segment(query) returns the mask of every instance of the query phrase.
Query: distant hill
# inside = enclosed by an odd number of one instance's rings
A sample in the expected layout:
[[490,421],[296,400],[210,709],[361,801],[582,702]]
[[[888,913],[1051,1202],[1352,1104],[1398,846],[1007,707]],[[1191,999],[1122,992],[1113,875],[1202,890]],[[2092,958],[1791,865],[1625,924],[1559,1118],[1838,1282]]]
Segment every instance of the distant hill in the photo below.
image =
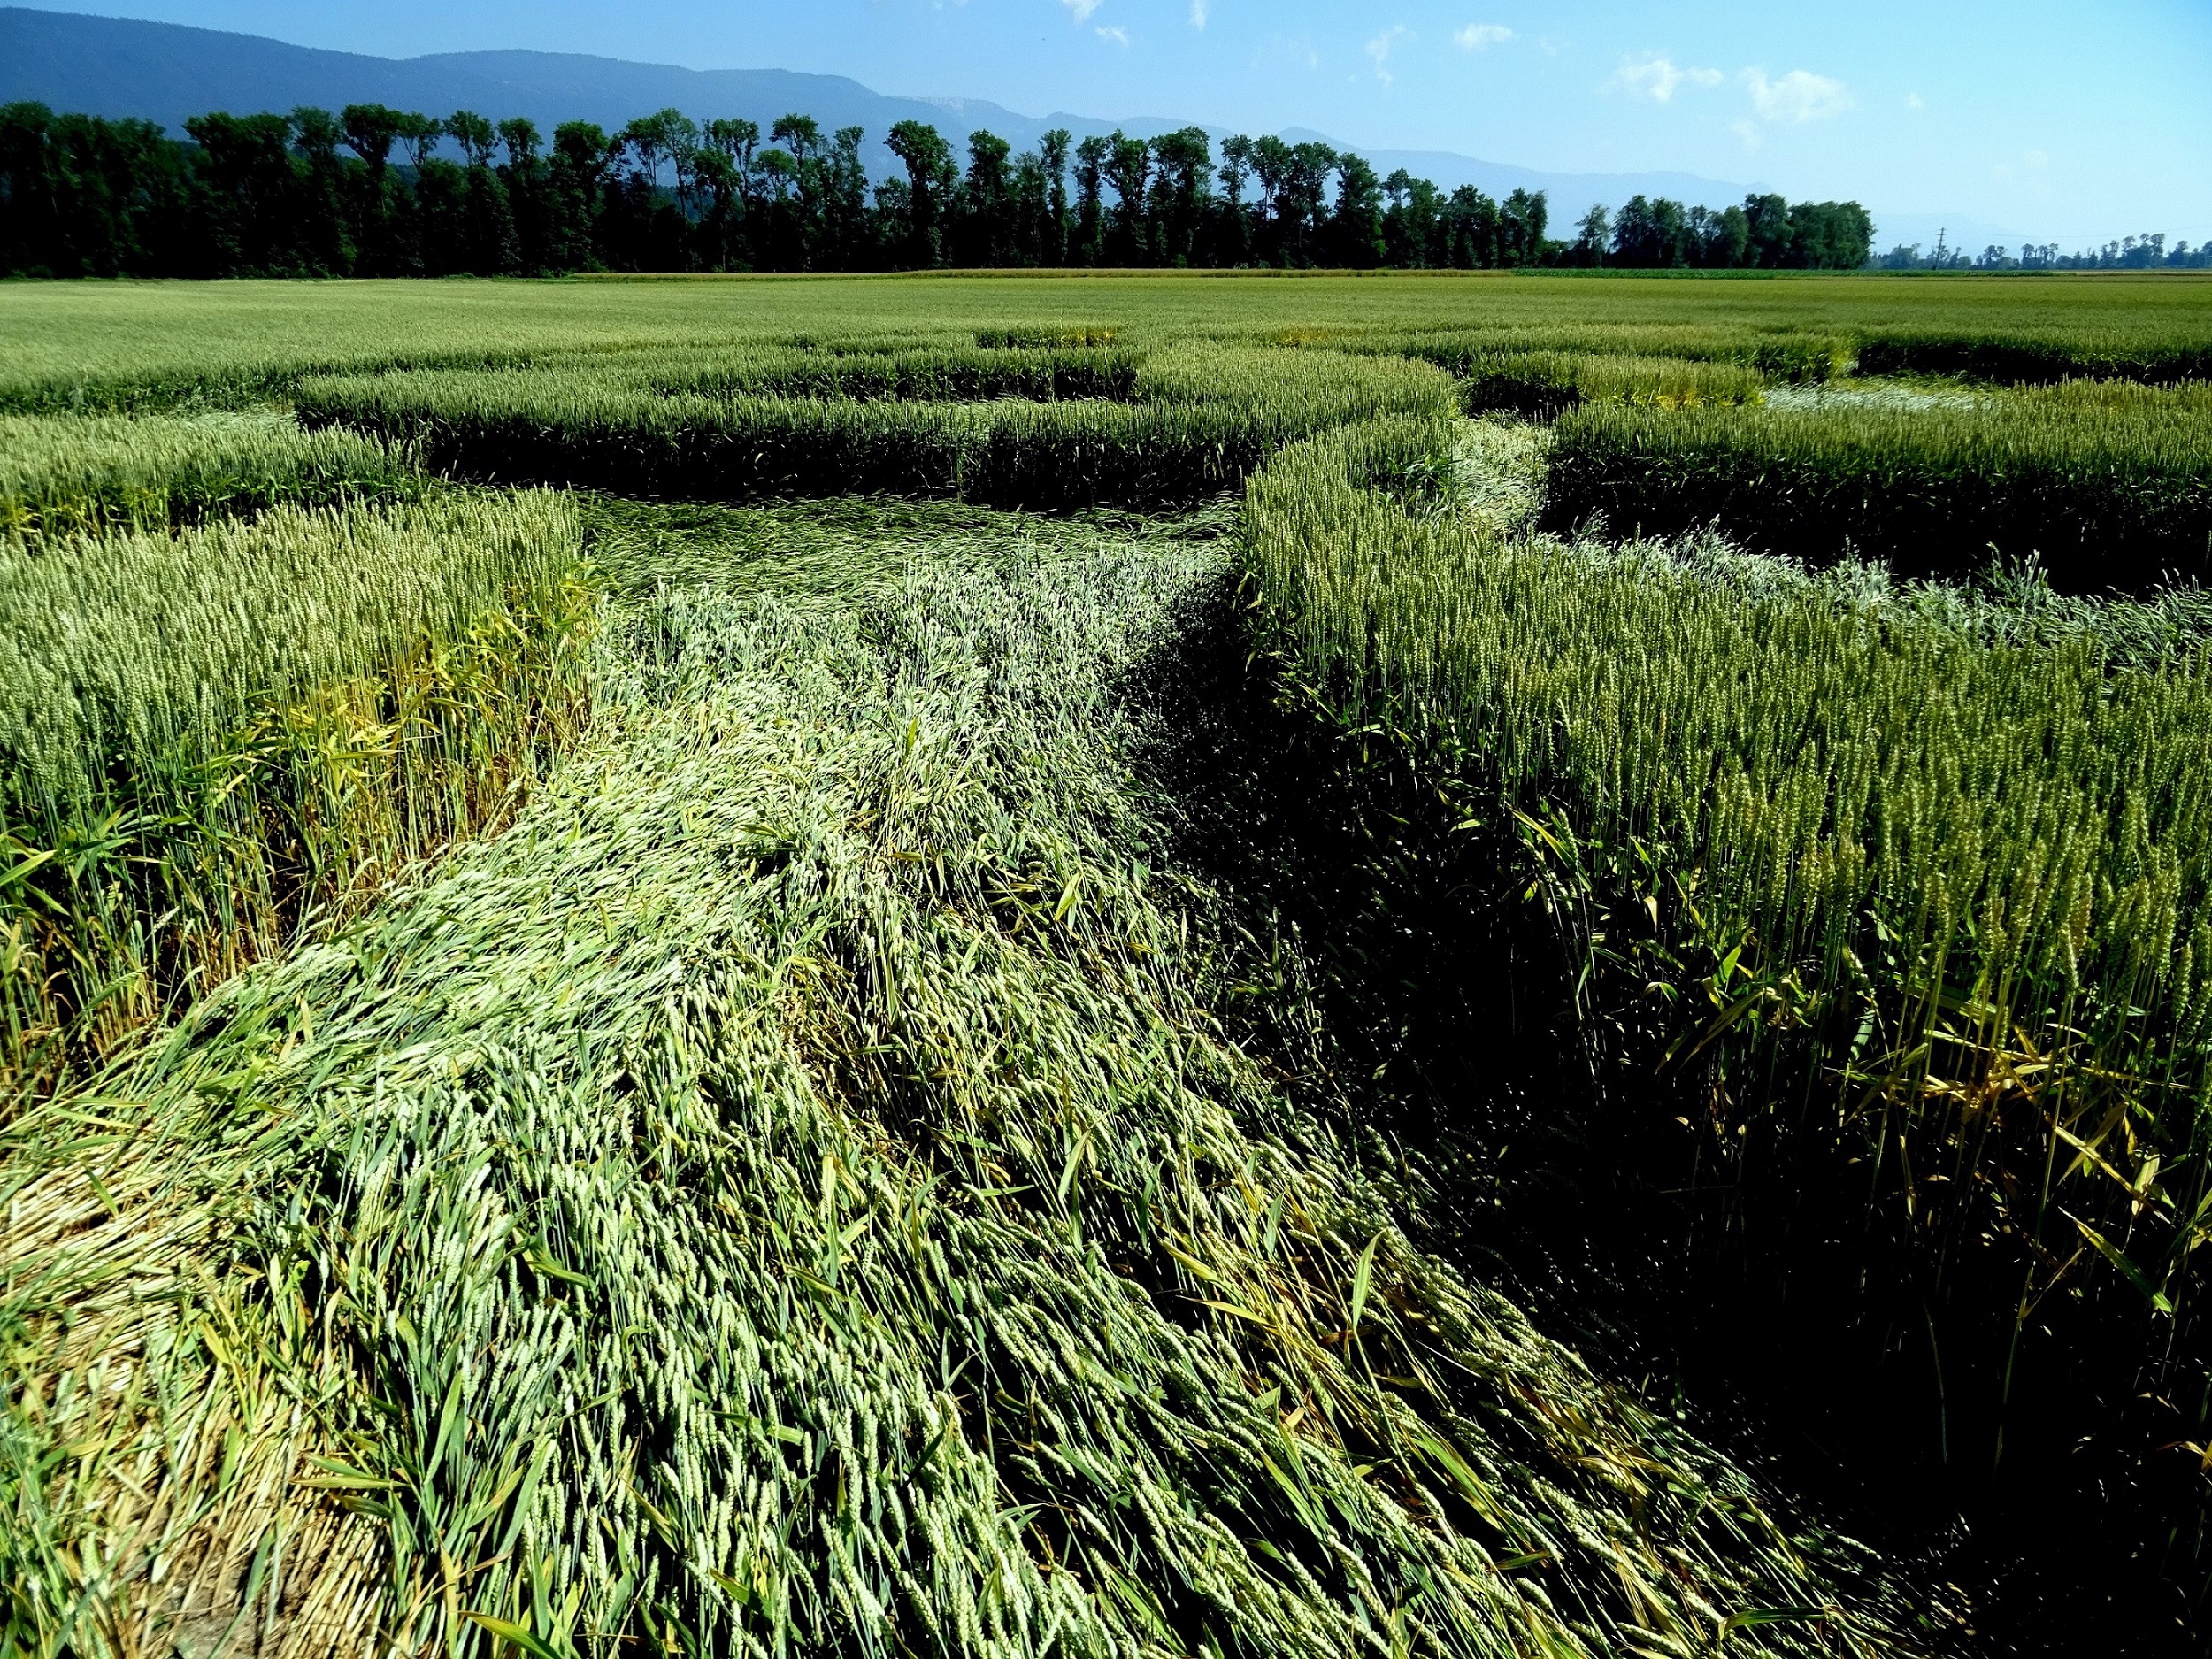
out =
[[[393,58],[303,47],[267,38],[169,24],[0,6],[0,103],[35,99],[60,111],[154,119],[180,136],[186,117],[219,109],[239,113],[373,101],[441,116],[468,108],[495,119],[524,114],[548,132],[563,120],[587,119],[611,128],[671,105],[696,119],[748,117],[766,129],[785,112],[811,114],[826,129],[858,124],[870,136],[864,153],[876,177],[900,170],[880,139],[896,121],[911,119],[934,124],[959,150],[970,131],[987,127],[1020,150],[1033,147],[1044,130],[1063,126],[1079,137],[1117,128],[1146,138],[1188,124],[1180,119],[1134,116],[1110,119],[1061,112],[1030,117],[979,99],[903,97],[880,94],[849,78],[770,69],[696,70],[581,55],[504,50]],[[1401,166],[1448,190],[1465,182],[1501,198],[1517,187],[1548,193],[1556,235],[1596,202],[1615,207],[1639,192],[1717,208],[1740,199],[1748,187],[1671,172],[1614,174],[1549,173],[1444,151],[1361,150],[1384,175]],[[1934,217],[1878,215],[1882,242],[1934,240]],[[1956,220],[1949,226],[1952,246],[2021,241],[2017,235]],[[1291,128],[1285,138],[1337,140]],[[1230,129],[1198,122],[1217,139]]]

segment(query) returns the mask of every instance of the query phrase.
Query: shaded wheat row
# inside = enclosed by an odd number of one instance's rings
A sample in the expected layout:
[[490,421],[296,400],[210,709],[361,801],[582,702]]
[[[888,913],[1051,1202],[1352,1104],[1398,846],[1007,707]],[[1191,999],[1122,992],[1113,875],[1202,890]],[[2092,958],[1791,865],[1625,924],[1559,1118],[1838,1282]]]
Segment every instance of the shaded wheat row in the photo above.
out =
[[1126,402],[1087,396],[1037,402],[1010,395],[979,403],[887,402],[875,396],[813,396],[730,390],[731,386],[864,388],[878,358],[743,354],[733,367],[705,359],[624,357],[519,371],[420,373],[309,381],[296,394],[302,418],[315,425],[338,424],[419,446],[426,465],[487,480],[565,482],[624,492],[718,498],[871,489],[1041,506],[1185,500],[1234,487],[1283,442],[1351,419],[1419,411],[1440,419],[1455,405],[1451,381],[1424,365],[1347,356],[1213,348],[1158,352],[1129,367]]
[[[1999,1421],[2023,1366],[2058,1377],[2093,1371],[2123,1391],[2170,1386],[2187,1434],[2204,1363],[2198,1317],[2212,1183],[2205,1156],[2212,992],[2212,664],[2199,607],[2124,608],[2109,624],[2053,601],[2032,624],[1993,603],[1918,595],[1871,579],[1814,579],[1758,558],[1501,537],[1442,513],[1415,513],[1365,485],[1423,441],[1418,431],[1380,429],[1294,446],[1248,488],[1245,517],[1255,578],[1289,670],[1345,725],[1394,732],[1479,816],[1518,825],[1534,883],[1590,971],[1591,1014],[1666,1075],[1707,1071],[1717,1181],[1743,1193],[1824,1163],[1761,1170],[1752,1125],[1825,1138],[1836,1179],[1868,1182],[1870,1217],[1897,1229],[1987,1399],[1973,1405]],[[1947,1263],[1994,1250],[2009,1267],[1977,1274],[2003,1302],[1945,1308]]]
[[1763,549],[1825,562],[1852,549],[1910,574],[1972,574],[1995,557],[2039,560],[2056,585],[2070,591],[2141,590],[2174,577],[2194,584],[2212,572],[2212,402],[2200,386],[2162,389],[2077,384],[1922,408],[1856,405],[1763,410],[1698,409],[1658,412],[1617,404],[1578,409],[1560,419],[1552,449],[1548,518],[1563,529],[1600,514],[1617,533],[1666,535],[1710,525]]

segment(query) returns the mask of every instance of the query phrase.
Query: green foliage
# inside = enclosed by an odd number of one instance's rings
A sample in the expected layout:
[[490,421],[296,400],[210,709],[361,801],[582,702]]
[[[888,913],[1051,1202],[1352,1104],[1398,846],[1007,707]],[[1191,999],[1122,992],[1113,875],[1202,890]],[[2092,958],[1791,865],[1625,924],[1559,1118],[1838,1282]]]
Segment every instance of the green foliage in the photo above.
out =
[[575,364],[662,394],[687,392],[887,401],[964,401],[1010,397],[1046,401],[1080,397],[1129,398],[1143,352],[1132,349],[1076,345],[991,348],[931,341],[876,349],[879,342],[828,339],[804,346],[751,346],[703,352],[643,353],[620,358],[596,357]]
[[1845,401],[1782,410],[1701,409],[1661,413],[1620,405],[1580,407],[1557,424],[1547,511],[1553,525],[1568,528],[1598,514],[1617,531],[1663,536],[1710,524],[1758,549],[1826,562],[1852,548],[1912,574],[1971,574],[1998,556],[2016,561],[2036,557],[2062,588],[2139,590],[2175,574],[2195,582],[2212,573],[2212,399],[2200,386],[2164,390],[2075,382],[2043,390],[1914,405]]
[[946,343],[990,329],[1118,334],[1110,345],[1141,345],[1194,336],[1264,342],[1288,335],[1361,350],[1442,334],[1450,349],[1598,352],[1740,362],[1775,380],[1820,380],[1845,371],[1862,345],[1902,335],[1968,341],[1998,331],[2094,342],[2093,355],[2175,353],[2212,348],[2205,278],[1993,278],[1964,282],[1884,277],[1686,280],[1519,275],[1508,280],[1415,273],[1371,277],[1155,274],[1068,280],[880,277],[826,283],[738,280],[603,280],[515,285],[456,281],[420,288],[370,284],[20,284],[0,291],[0,407],[152,406],[265,396],[314,373],[491,365],[661,346],[690,352],[811,337]]
[[[1855,1167],[1870,1180],[1866,1227],[1894,1225],[1955,1364],[1971,1354],[1996,1417],[2015,1379],[2008,1342],[2032,1348],[2048,1376],[2076,1372],[2090,1348],[2201,1299],[2211,1189],[2202,1133],[2212,1061],[2212,834],[2202,780],[2212,769],[2212,642],[2201,595],[2097,607],[2031,589],[1990,598],[1897,585],[1874,566],[1847,565],[1820,577],[1735,550],[1511,539],[1450,513],[1411,512],[1377,488],[1376,436],[1357,433],[1295,445],[1247,488],[1246,534],[1273,647],[1332,717],[1351,729],[1394,734],[1470,816],[1517,826],[1525,864],[1498,877],[1543,898],[1586,967],[1587,1017],[1670,1071],[1707,1068],[1719,1179],[1742,1190],[1775,1175],[1747,1151],[1787,1135],[1825,1137],[1822,1156],[1788,1170]],[[2161,1324],[2118,1361],[2194,1400],[2205,1367],[2197,1327]],[[1994,1251],[2001,1305],[1946,1306],[1946,1273],[1966,1254]]]
[[2030,328],[2001,326],[1963,330],[1888,326],[1862,342],[1858,349],[1862,373],[1957,375],[1993,383],[2050,383],[2083,376],[2163,384],[2212,377],[2212,346],[2201,339],[2146,329],[2139,319],[2115,316],[2105,327]]
[[[1930,1328],[2012,1334],[2059,1371],[2101,1337],[2154,1387],[2201,1378],[2202,1115],[2212,1025],[2212,618],[2194,589],[2094,604],[2015,574],[1981,592],[1912,585],[1857,559],[1817,572],[1723,545],[1513,539],[1548,447],[1568,480],[1587,434],[1875,431],[1947,501],[2001,500],[1986,454],[2104,457],[2047,498],[2084,523],[2117,499],[2176,512],[2203,394],[2108,383],[1879,410],[1842,381],[1883,340],[2073,339],[2082,365],[2177,360],[2208,336],[2184,285],[1919,283],[1150,280],[1035,282],[42,290],[0,293],[1,400],[42,410],[295,396],[303,420],[14,421],[7,460],[27,535],[0,549],[0,746],[10,757],[0,964],[16,1102],[2,1139],[0,1648],[219,1652],[232,1627],[354,1652],[854,1651],[1517,1655],[1894,1648],[1853,1550],[1780,1527],[1743,1479],[1418,1245],[1403,1161],[1300,1111],[1220,1025],[1242,962],[1231,908],[1187,869],[1140,757],[1172,738],[1132,695],[1233,579],[1218,501],[1164,524],[1109,513],[1244,489],[1245,593],[1294,692],[1494,827],[1519,861],[1499,873],[1580,952],[1590,1038],[1705,1088],[1709,1167],[1749,1191],[1762,1125],[1795,1103],[1925,1265]],[[807,503],[732,508],[479,493],[412,480],[415,457],[447,473],[723,501],[798,493]],[[2008,1253],[2004,1302],[1946,1307],[1946,1271],[1963,1248]],[[1454,418],[1494,403],[1566,410],[1555,429]],[[1470,507],[1460,482],[1483,457],[1517,474]],[[596,177],[589,133],[564,130],[562,176]],[[1004,519],[977,501],[1082,510]]]
[[303,433],[289,419],[264,412],[132,419],[0,417],[0,534],[38,540],[109,526],[165,527],[286,503],[330,503],[347,496],[369,497],[411,494],[420,483],[404,451],[344,431]]
[[587,598],[569,578],[580,535],[573,507],[556,495],[446,496],[379,509],[280,507],[250,522],[219,522],[181,531],[118,531],[0,549],[0,755],[6,758],[0,806],[0,1001],[6,1017],[5,1080],[14,1094],[48,1087],[171,1006],[279,946],[304,906],[345,901],[354,886],[507,811],[541,737],[570,726],[581,710],[571,648],[589,618]]
[[[184,1625],[179,1583],[199,1584],[201,1617],[253,1623],[337,1601],[333,1651],[596,1653],[644,1642],[743,1654],[964,1653],[1584,1655],[1655,1644],[1773,1655],[1882,1651],[1886,1632],[1827,1587],[1848,1547],[1781,1530],[1739,1476],[1413,1242],[1356,1157],[1294,1113],[1213,1020],[1210,895],[1159,863],[1171,830],[1136,760],[1160,735],[1120,693],[1231,574],[1218,541],[919,513],[894,538],[824,534],[826,504],[680,521],[688,537],[730,540],[745,580],[646,592],[606,633],[595,729],[515,823],[328,941],[233,984],[112,1079],[118,1142],[92,1177],[63,1110],[21,1125],[6,1164],[19,1232],[10,1258],[10,1508],[41,1523],[0,1534],[29,1639],[79,1620],[149,1652]],[[221,1502],[174,1509],[165,1579],[66,1570],[127,1553],[234,1423]],[[200,1299],[134,1296],[179,1235],[237,1267]],[[242,1570],[271,1540],[305,1540],[285,1584]],[[72,1228],[96,1179],[120,1212],[113,1226]],[[105,1386],[70,1386],[72,1356],[98,1351]],[[98,1441],[115,1461],[86,1466],[60,1450]]]
[[[303,384],[296,396],[303,418],[318,424],[336,422],[419,445],[426,464],[485,480],[564,482],[633,493],[728,499],[766,494],[879,489],[1044,506],[1188,499],[1233,487],[1283,441],[1350,419],[1417,409],[1440,419],[1454,403],[1451,382],[1426,366],[1370,357],[1202,347],[1097,365],[1088,357],[999,351],[887,357],[809,352],[746,352],[687,364],[608,355],[563,367],[335,378]],[[1131,402],[1089,397],[961,403],[890,401],[899,385],[1047,391],[1064,382],[1121,385]],[[788,386],[874,391],[876,397],[782,396],[741,388]]]
[[1502,409],[1533,416],[1551,416],[1586,403],[1617,403],[1664,409],[1759,403],[1764,381],[1758,371],[1735,365],[1683,358],[1588,353],[1505,351],[1467,354],[1455,367],[1463,379],[1463,403],[1470,413]]

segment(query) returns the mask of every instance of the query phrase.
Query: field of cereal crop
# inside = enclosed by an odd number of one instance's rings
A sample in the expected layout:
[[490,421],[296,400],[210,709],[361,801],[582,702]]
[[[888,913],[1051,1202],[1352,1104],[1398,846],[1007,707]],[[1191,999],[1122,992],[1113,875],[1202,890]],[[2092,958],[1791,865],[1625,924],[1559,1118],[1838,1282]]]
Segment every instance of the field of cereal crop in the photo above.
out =
[[2194,1650],[2212,1427],[2212,283],[2193,280],[1158,276],[50,286],[0,288],[0,1192],[1,1655],[802,1653],[1546,1655],[2058,1651],[2085,1630],[2144,1652]]

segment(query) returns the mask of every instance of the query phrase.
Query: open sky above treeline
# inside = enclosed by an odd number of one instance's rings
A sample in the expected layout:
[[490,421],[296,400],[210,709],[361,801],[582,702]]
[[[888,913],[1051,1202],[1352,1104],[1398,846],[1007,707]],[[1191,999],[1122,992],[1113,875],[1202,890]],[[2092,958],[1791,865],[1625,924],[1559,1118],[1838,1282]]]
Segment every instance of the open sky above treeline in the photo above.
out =
[[1171,117],[1258,132],[1309,127],[1368,148],[1448,150],[1531,166],[1590,173],[1665,168],[1763,185],[1794,198],[1855,198],[1902,212],[1960,212],[2073,246],[2155,231],[2202,242],[2212,228],[2212,7],[2193,0],[1862,0],[1854,4],[1780,7],[1733,0],[1653,6],[1620,0],[1399,0],[1354,6],[1293,0],[824,0],[807,6],[731,5],[709,0],[571,0],[551,6],[506,0],[388,0],[376,7],[296,6],[282,0],[80,0],[65,8],[261,34],[319,47],[391,56],[501,48],[592,53],[701,67],[765,66],[854,76],[887,92],[992,100],[1020,111]]

